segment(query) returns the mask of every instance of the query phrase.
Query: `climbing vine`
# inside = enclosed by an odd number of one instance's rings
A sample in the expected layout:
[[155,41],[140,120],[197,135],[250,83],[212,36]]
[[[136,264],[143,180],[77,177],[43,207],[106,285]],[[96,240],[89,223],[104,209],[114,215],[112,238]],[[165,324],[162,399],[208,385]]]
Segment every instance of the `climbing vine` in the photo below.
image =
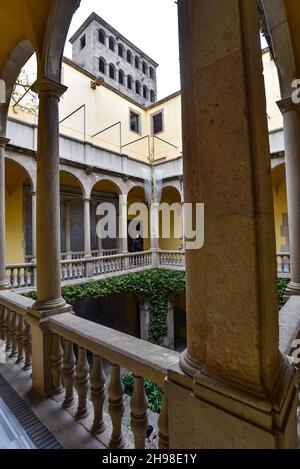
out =
[[[95,297],[102,297],[115,294],[126,293],[133,293],[148,300],[150,305],[149,341],[160,345],[167,334],[167,309],[169,296],[173,294],[184,294],[185,290],[185,273],[181,271],[153,269],[141,272],[133,273],[112,277],[97,281],[92,281],[86,284],[66,286],[62,288],[62,295],[66,302],[72,305],[79,300],[83,300]],[[36,300],[36,292],[31,292],[25,295]]]

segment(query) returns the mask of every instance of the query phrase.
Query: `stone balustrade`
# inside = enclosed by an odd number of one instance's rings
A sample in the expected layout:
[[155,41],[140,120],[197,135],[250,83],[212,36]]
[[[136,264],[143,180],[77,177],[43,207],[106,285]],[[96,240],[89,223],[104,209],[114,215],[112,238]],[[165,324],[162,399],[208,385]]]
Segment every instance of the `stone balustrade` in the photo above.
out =
[[[108,250],[102,252],[102,256],[98,256],[98,251],[93,251],[91,258],[85,258],[83,252],[75,253],[68,260],[64,254],[61,264],[61,278],[62,282],[67,282],[78,281],[90,278],[111,274],[125,273],[136,270],[141,270],[151,268],[163,268],[180,270],[185,269],[185,251],[149,251],[134,253],[121,254],[116,250]],[[30,288],[35,286],[36,268],[35,264],[31,263],[24,264],[8,265],[6,268],[7,278],[12,289]],[[290,274],[290,253],[277,253],[277,266],[278,278],[289,278]]]
[[[91,423],[89,430],[101,440],[101,435],[108,432],[110,436],[108,446],[112,448],[131,447],[133,440],[135,448],[141,449],[145,447],[146,435],[148,427],[148,400],[145,392],[144,377],[157,384],[163,393],[162,408],[158,420],[159,447],[166,450],[169,446],[168,405],[167,392],[164,388],[167,370],[177,365],[179,360],[178,353],[77,317],[68,312],[45,319],[42,326],[43,331],[50,337],[51,344],[50,356],[52,383],[51,391],[52,397],[62,403],[62,408],[70,412],[76,420],[82,423],[84,419]],[[31,366],[31,336],[30,327],[27,321],[27,312],[32,306],[33,301],[13,292],[0,293],[0,338],[5,341],[6,354],[25,370],[29,370]],[[134,437],[126,439],[126,430],[122,422],[126,403],[129,399],[124,400],[124,388],[122,378],[125,369],[133,373],[134,379],[134,388],[130,400],[130,427]],[[104,373],[103,360],[109,363],[109,372]],[[108,412],[110,419],[105,415],[104,404],[108,400]],[[105,382],[108,375],[109,383]]]
[[277,253],[277,268],[278,278],[290,278],[290,253]]

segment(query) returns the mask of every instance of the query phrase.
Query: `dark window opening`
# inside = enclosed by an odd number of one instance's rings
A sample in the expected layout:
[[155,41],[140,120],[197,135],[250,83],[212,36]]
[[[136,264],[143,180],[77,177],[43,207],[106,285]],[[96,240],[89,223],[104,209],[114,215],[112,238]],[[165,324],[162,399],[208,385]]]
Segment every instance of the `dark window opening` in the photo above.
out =
[[132,90],[132,80],[131,76],[128,76],[127,81],[127,85],[128,89]]
[[104,74],[105,74],[105,62],[103,58],[100,58],[99,61],[99,71]]
[[113,65],[111,64],[110,63],[109,70],[109,77],[114,80],[115,80],[115,69]]
[[152,116],[152,120],[153,132],[154,135],[162,132],[163,130],[163,113],[161,112],[158,113]]
[[119,70],[119,84],[124,85],[124,72],[121,70]]
[[140,95],[141,90],[141,86],[139,81],[136,81],[136,85],[135,86],[136,90],[136,94]]
[[143,95],[144,99],[148,99],[148,90],[147,86],[144,85],[143,88]]
[[144,61],[142,65],[143,71],[143,72],[146,76],[147,74],[147,69],[148,71],[147,65]]
[[113,51],[115,50],[115,42],[113,38],[111,36],[109,39],[109,49]]
[[155,99],[155,94],[153,90],[151,90],[150,93],[150,100],[153,104],[154,103],[156,98]]
[[118,46],[118,55],[123,58],[124,53],[124,49],[122,45],[120,43]]
[[104,46],[105,42],[105,35],[104,31],[100,30],[99,31],[99,42],[103,44]]
[[85,36],[81,37],[80,41],[80,45],[81,49],[85,48],[86,44],[86,36],[84,35]]
[[135,57],[135,66],[138,70],[139,69],[140,63],[140,61],[138,57]]
[[150,78],[153,79],[154,79],[154,69],[151,67],[150,66],[149,72]]
[[131,64],[132,64],[132,54],[128,49],[127,54],[127,62]]
[[130,130],[136,133],[140,133],[140,118],[139,114],[134,113],[136,112],[130,111]]

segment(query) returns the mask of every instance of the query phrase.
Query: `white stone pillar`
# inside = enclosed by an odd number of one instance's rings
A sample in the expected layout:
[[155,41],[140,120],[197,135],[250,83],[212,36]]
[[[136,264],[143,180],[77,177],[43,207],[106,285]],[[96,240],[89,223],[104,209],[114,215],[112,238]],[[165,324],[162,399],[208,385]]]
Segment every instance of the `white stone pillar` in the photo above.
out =
[[67,259],[70,259],[72,254],[71,253],[72,249],[71,248],[71,204],[70,200],[66,200],[65,203],[65,246]]
[[150,206],[150,245],[152,250],[156,250],[159,249],[159,210],[160,204],[158,203],[152,203]]
[[140,338],[143,340],[148,341],[149,339],[149,332],[150,312],[150,306],[149,301],[143,298],[140,298],[139,304],[140,318]]
[[269,148],[257,3],[250,0],[179,0],[179,20],[182,88],[184,176],[184,196],[187,204],[205,203],[205,243],[202,248],[188,249],[186,254],[187,350],[181,357],[181,370],[169,370],[167,386],[169,405],[170,448],[295,448],[297,444],[297,413],[298,397],[292,370],[279,352],[279,337],[275,235]]
[[39,95],[38,147],[37,170],[37,234],[36,238],[37,270],[37,294],[38,298],[34,306],[36,310],[50,311],[65,307],[65,302],[61,295],[61,258],[60,235],[60,202],[59,179],[59,121],[58,108],[60,96],[68,89],[61,84],[45,78],[39,78],[32,88]]
[[91,258],[91,232],[90,211],[90,199],[85,197],[84,202],[84,243],[85,257],[89,258],[90,256]]
[[5,148],[9,141],[9,140],[0,136],[0,290],[10,288],[6,276],[6,245],[5,238],[6,240],[5,227]]
[[300,295],[300,104],[294,104],[291,98],[287,98],[277,103],[283,115],[286,171],[287,198],[288,200],[289,225],[290,257],[291,281],[286,291],[286,296]]
[[128,252],[128,227],[127,222],[128,218],[127,207],[128,207],[127,202],[127,194],[120,194],[119,197],[119,236],[122,253],[125,254]]

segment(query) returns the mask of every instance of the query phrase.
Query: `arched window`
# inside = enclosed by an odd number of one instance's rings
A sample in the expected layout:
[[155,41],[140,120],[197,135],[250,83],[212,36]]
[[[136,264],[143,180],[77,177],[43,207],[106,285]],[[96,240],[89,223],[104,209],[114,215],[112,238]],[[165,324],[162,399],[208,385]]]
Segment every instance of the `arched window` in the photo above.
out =
[[141,93],[141,85],[139,81],[136,81],[135,86],[136,94],[140,95]]
[[100,57],[99,60],[99,71],[103,74],[105,74],[105,67],[106,63],[104,58]]
[[136,56],[135,59],[135,66],[138,70],[140,67],[140,60],[138,56]]
[[124,85],[124,81],[125,77],[123,70],[120,69],[119,72],[119,84]]
[[105,38],[106,36],[104,31],[100,29],[99,32],[99,42],[105,45]]
[[113,51],[115,50],[115,41],[113,37],[111,36],[110,35],[109,42],[109,49]]
[[152,89],[150,92],[150,100],[153,104],[154,103],[156,98],[155,93]]
[[122,44],[118,44],[118,55],[123,58],[124,54],[124,48]]
[[128,74],[127,81],[127,88],[130,90],[132,90],[132,77],[129,75]]
[[131,64],[132,64],[132,54],[130,50],[127,50],[127,62]]
[[150,67],[149,70],[149,75],[151,79],[154,79],[154,71],[153,67]]
[[143,97],[144,99],[148,99],[148,89],[146,85],[144,85],[143,88]]
[[148,69],[147,65],[145,61],[143,61],[142,65],[142,69],[144,74],[147,75]]
[[109,69],[109,77],[114,80],[115,80],[115,68],[113,64],[110,64]]

